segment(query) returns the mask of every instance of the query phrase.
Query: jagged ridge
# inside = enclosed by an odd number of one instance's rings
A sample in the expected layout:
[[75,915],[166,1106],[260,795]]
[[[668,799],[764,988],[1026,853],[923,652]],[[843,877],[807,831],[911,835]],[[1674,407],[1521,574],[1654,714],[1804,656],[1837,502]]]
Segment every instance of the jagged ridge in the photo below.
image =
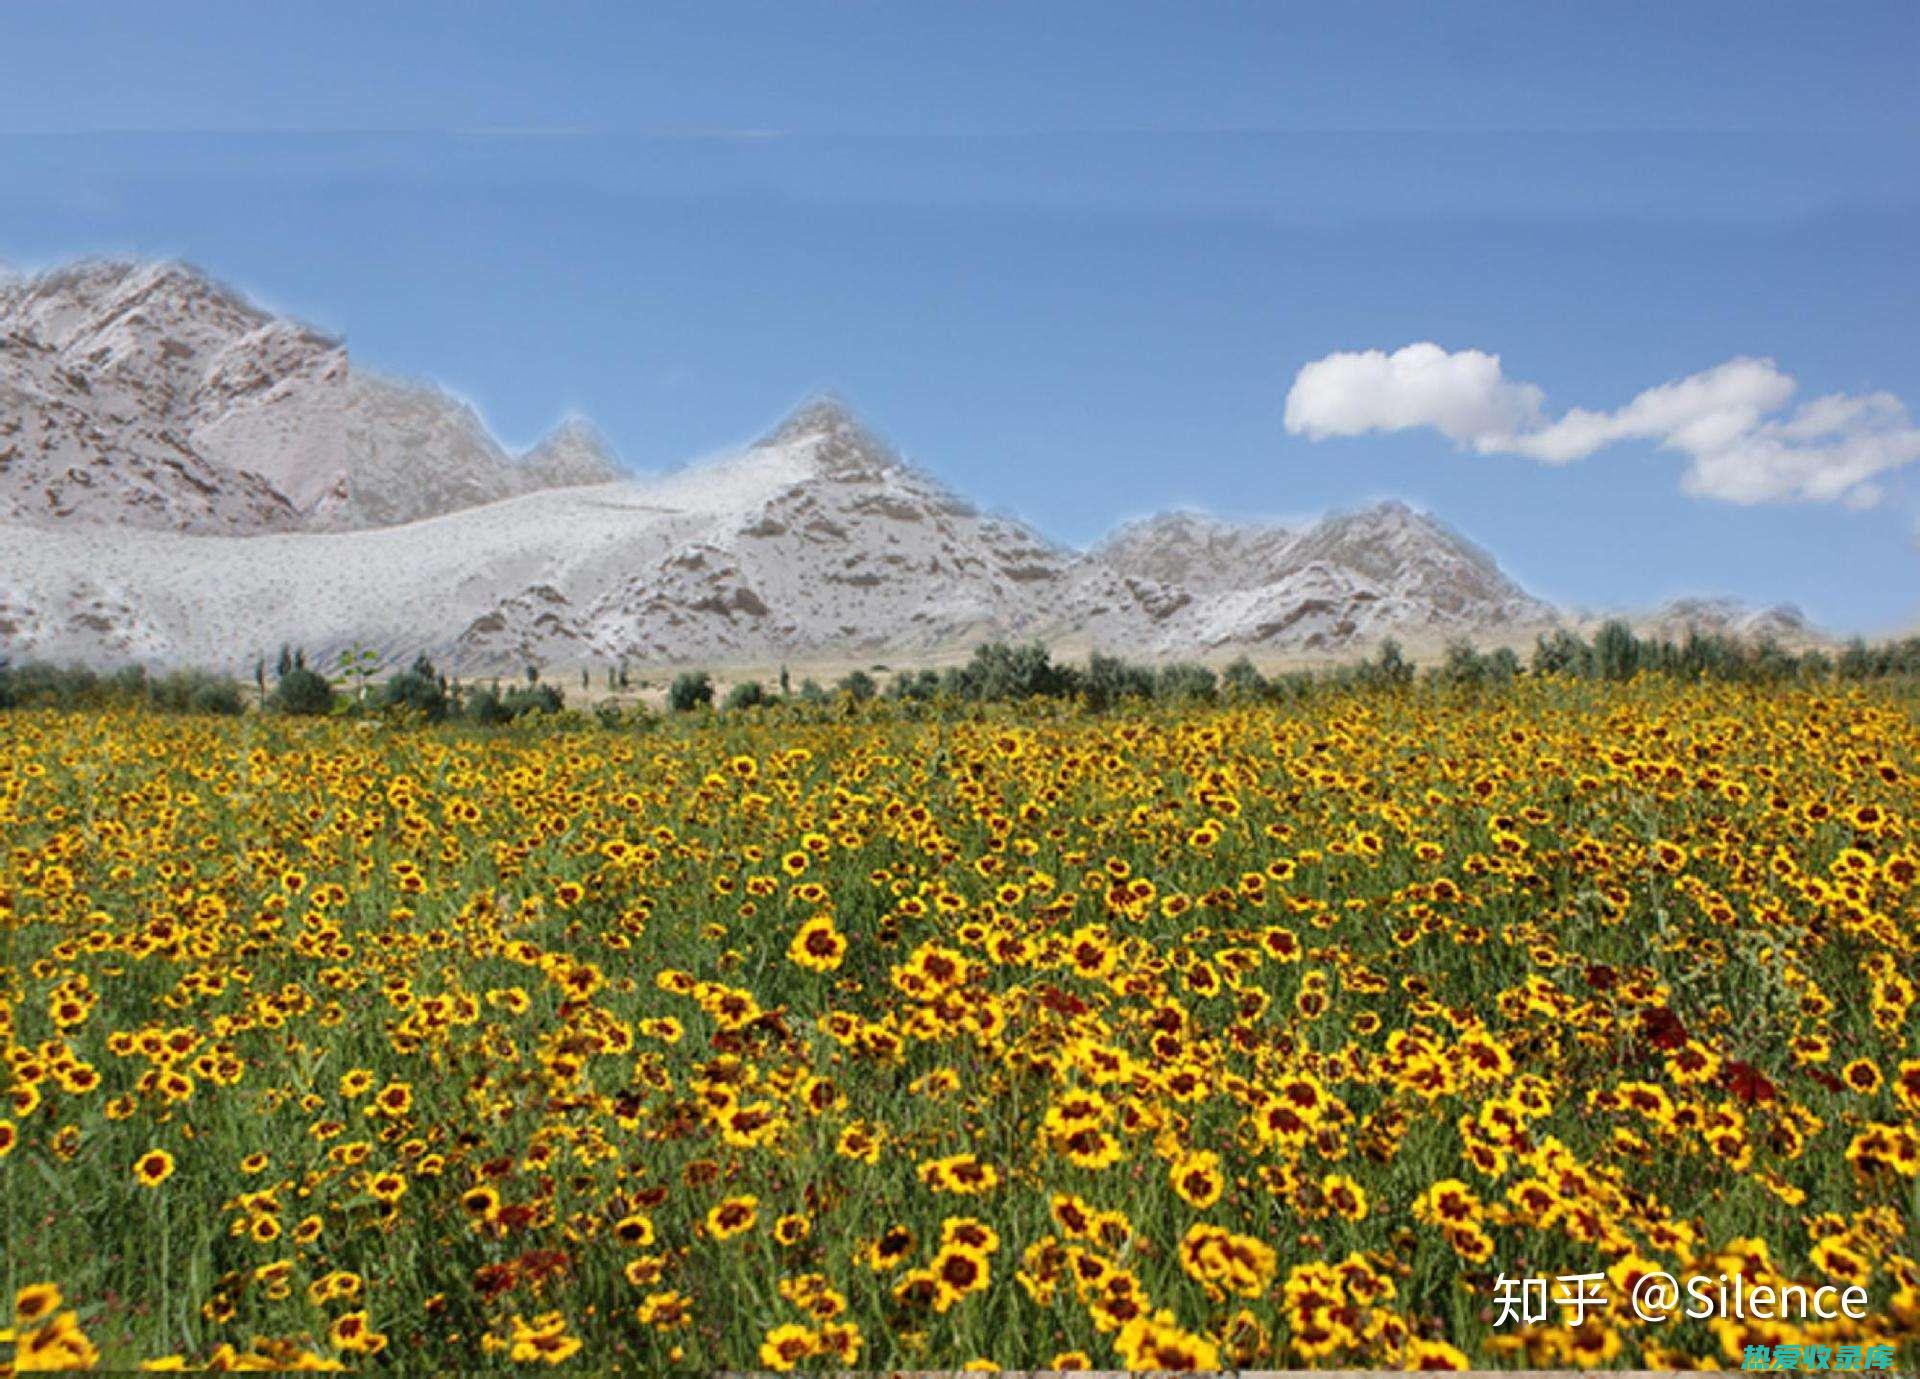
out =
[[[468,406],[440,391],[360,371],[337,339],[268,313],[183,265],[91,262],[28,279],[0,279],[0,527],[0,632],[12,654],[235,665],[285,640],[325,655],[356,643],[401,658],[423,650],[459,668],[613,659],[744,661],[827,651],[922,651],[984,636],[1071,637],[1135,655],[1166,657],[1234,646],[1333,653],[1385,634],[1504,635],[1557,618],[1482,551],[1430,515],[1390,501],[1291,528],[1175,512],[1125,526],[1091,552],[1076,553],[1013,518],[988,514],[911,464],[836,397],[815,397],[741,452],[647,482],[623,482],[612,449],[584,418],[570,417],[522,457],[507,454]],[[1762,631],[1785,625],[1781,613],[1752,619],[1705,603],[1674,617]]]
[[303,529],[350,529],[417,520],[559,484],[604,482],[619,476],[618,464],[604,444],[567,427],[519,460],[501,448],[471,408],[436,388],[391,380],[355,367],[341,342],[297,322],[275,317],[186,265],[95,259],[27,278],[0,278],[0,515],[38,523],[89,522],[203,534],[239,535]]

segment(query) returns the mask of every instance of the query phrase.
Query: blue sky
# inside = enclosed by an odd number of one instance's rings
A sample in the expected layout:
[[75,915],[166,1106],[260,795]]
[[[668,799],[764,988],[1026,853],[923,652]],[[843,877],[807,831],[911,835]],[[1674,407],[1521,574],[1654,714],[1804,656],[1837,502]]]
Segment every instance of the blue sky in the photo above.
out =
[[[1491,549],[1537,593],[1587,606],[1639,606],[1685,591],[1793,601],[1836,630],[1882,632],[1920,618],[1920,465],[1901,462],[1912,428],[1890,408],[1920,408],[1920,6],[1736,5],[729,4],[13,6],[0,11],[0,259],[25,268],[104,251],[181,256],[345,337],[367,364],[435,379],[471,399],[503,439],[525,444],[570,409],[592,416],[636,469],[662,468],[755,434],[813,388],[838,389],[922,463],[968,494],[1082,544],[1120,520],[1172,505],[1285,517],[1395,494],[1431,508]],[[1746,356],[1774,360],[1758,411],[1736,396],[1706,418],[1711,444],[1632,399]],[[1753,444],[1794,435],[1800,404],[1833,394],[1874,401],[1871,435],[1852,422],[1760,483]],[[1443,399],[1364,359],[1429,340],[1447,352]],[[1322,374],[1321,426],[1288,425],[1288,394],[1307,365],[1354,353],[1358,365]],[[1879,458],[1870,480],[1822,489],[1817,467],[1841,452]],[[1562,445],[1577,407],[1604,443]],[[1494,424],[1482,412],[1517,399],[1533,413]]]

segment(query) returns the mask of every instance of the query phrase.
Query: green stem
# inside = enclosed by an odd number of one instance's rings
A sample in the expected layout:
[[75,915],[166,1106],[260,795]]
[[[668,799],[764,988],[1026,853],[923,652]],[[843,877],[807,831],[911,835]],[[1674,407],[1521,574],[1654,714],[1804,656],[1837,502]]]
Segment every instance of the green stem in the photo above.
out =
[[160,1202],[161,1218],[161,1275],[162,1291],[161,1344],[163,1353],[171,1353],[170,1336],[171,1324],[171,1301],[169,1279],[170,1251],[170,1208],[169,1195],[163,1188]]

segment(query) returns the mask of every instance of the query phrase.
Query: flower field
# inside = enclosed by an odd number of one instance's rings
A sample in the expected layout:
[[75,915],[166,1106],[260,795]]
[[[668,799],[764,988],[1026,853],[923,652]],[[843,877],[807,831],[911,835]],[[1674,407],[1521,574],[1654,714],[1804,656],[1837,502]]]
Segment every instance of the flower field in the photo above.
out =
[[[1747,1344],[1890,1342],[1911,1362],[1920,1328],[1920,1035],[1920,719],[1893,690],[1702,688],[1647,677],[1624,685],[1533,680],[1482,699],[1434,692],[1333,695],[1300,707],[990,711],[967,717],[741,711],[634,731],[421,731],[351,723],[24,712],[0,716],[4,1251],[17,1367],[175,1365],[400,1367],[1052,1368],[1738,1366]],[[1644,1323],[1623,1302],[1632,1279],[1651,1270],[1865,1286],[1869,1321]],[[1605,1274],[1616,1301],[1583,1323],[1493,1324],[1499,1274]]]

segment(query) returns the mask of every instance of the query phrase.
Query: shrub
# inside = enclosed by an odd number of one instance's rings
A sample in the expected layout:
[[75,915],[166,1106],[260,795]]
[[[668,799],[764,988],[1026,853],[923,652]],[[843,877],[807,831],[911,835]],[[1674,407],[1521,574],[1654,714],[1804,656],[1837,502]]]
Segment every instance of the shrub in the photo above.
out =
[[1557,629],[1551,635],[1538,636],[1532,658],[1532,669],[1536,674],[1551,675],[1584,676],[1590,673],[1591,650],[1582,638],[1565,629]]
[[535,684],[527,687],[514,687],[507,690],[502,697],[502,703],[511,718],[518,718],[530,713],[547,714],[557,714],[563,711],[565,706],[564,693],[550,684]]
[[490,686],[483,686],[468,697],[463,707],[463,716],[473,723],[484,726],[497,726],[510,722],[512,717],[498,690]]
[[148,684],[146,690],[149,700],[155,707],[165,711],[230,716],[244,713],[244,694],[239,683],[228,678],[200,671],[183,670],[171,672]]
[[529,686],[514,686],[502,691],[494,686],[483,686],[468,696],[461,714],[469,721],[482,726],[503,726],[531,713],[556,714],[564,709],[564,694],[549,683]]
[[1414,677],[1414,667],[1406,658],[1397,640],[1389,638],[1383,642],[1372,659],[1361,662],[1355,669],[1357,683],[1365,687],[1381,689],[1395,688],[1411,683]]
[[1598,630],[1592,646],[1593,671],[1602,680],[1623,681],[1631,678],[1641,667],[1642,645],[1623,621],[1609,620]]
[[1038,641],[1015,647],[1002,643],[989,643],[976,648],[971,660],[950,677],[955,697],[986,702],[1013,702],[1038,697],[1065,697],[1077,691],[1077,677],[1070,667],[1054,664],[1046,646]]
[[1220,683],[1222,692],[1231,702],[1254,702],[1266,697],[1268,686],[1263,676],[1247,657],[1241,656],[1227,666],[1221,675]]
[[1103,712],[1128,699],[1149,699],[1153,694],[1155,686],[1152,672],[1114,657],[1093,653],[1081,682],[1081,689],[1088,707],[1096,712]]
[[1217,676],[1211,668],[1198,663],[1176,663],[1160,667],[1155,678],[1155,696],[1160,699],[1175,702],[1205,702],[1214,699],[1217,689]]
[[842,678],[836,685],[837,692],[857,703],[864,703],[874,698],[878,687],[872,676],[865,671],[856,669]]
[[938,696],[941,688],[940,674],[930,669],[916,671],[902,671],[895,675],[887,690],[887,697],[895,701],[921,703],[931,700]]
[[760,707],[770,702],[763,686],[757,680],[747,680],[734,685],[727,694],[724,703],[724,708],[729,711]]
[[289,666],[280,676],[271,702],[279,712],[297,716],[317,716],[331,713],[335,702],[335,689],[325,677],[306,667],[302,661]]
[[439,722],[448,715],[450,704],[445,682],[425,656],[421,654],[407,671],[391,676],[379,692],[375,705],[384,710],[417,715],[429,722]]
[[20,707],[44,707],[71,709],[92,706],[102,699],[99,677],[92,670],[79,666],[62,667],[40,662],[28,662],[11,671],[12,698]]
[[684,672],[676,677],[669,688],[668,701],[669,708],[675,712],[688,712],[713,705],[714,692],[711,677],[704,671]]

